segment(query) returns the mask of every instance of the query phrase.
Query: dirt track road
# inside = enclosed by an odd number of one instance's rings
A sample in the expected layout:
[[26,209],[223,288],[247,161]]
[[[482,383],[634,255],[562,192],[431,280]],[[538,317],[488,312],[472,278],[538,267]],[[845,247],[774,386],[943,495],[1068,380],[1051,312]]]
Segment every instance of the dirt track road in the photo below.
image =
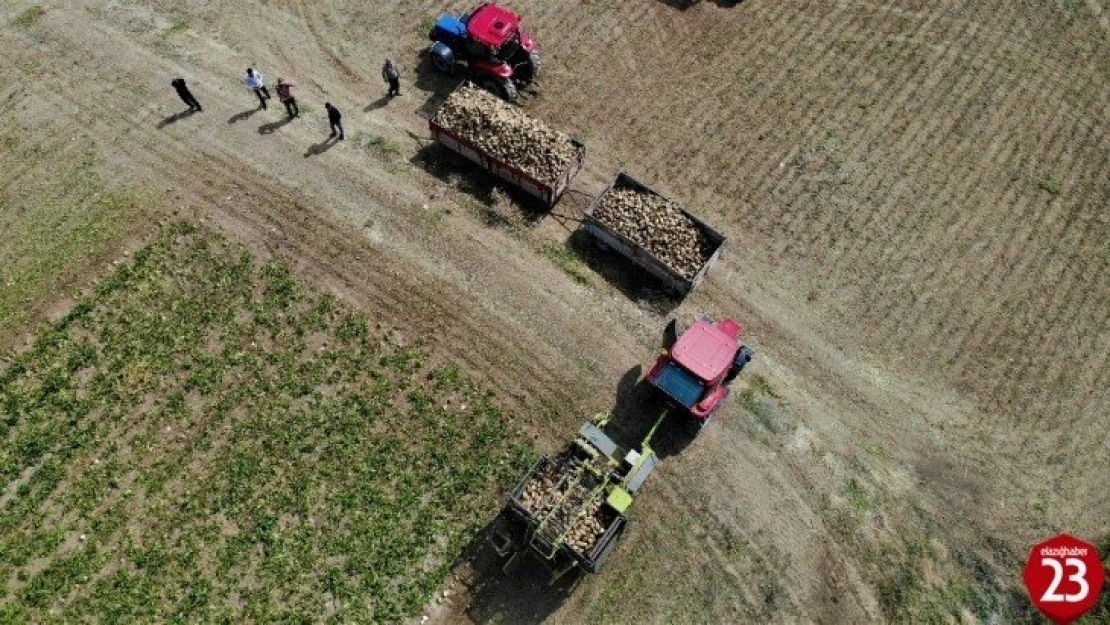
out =
[[[417,336],[432,336],[440,351],[507,390],[542,449],[559,446],[583,417],[626,403],[636,367],[649,364],[668,319],[730,314],[744,322],[764,386],[734,398],[705,435],[667,458],[645,491],[626,542],[604,574],[585,581],[568,601],[511,599],[514,588],[489,585],[453,596],[432,612],[439,620],[628,618],[856,622],[949,610],[961,584],[996,601],[984,611],[1008,609],[1022,546],[1060,529],[1096,538],[1109,534],[1110,502],[1098,477],[1110,467],[1108,368],[1110,150],[1107,34],[1086,6],[1037,13],[905,1],[892,8],[860,2],[747,2],[730,9],[706,1],[684,13],[655,0],[616,3],[520,2],[546,46],[542,94],[525,106],[588,140],[588,166],[555,214],[535,221],[428,145],[421,117],[451,83],[417,73],[423,21],[444,7],[432,2],[216,2],[183,9],[173,2],[53,2],[32,26],[0,28],[0,116],[17,147],[0,159],[6,189],[50,170],[25,156],[91,148],[106,177],[157,191],[166,215],[206,219],[263,254],[290,258],[300,275]],[[733,237],[727,255],[700,290],[673,310],[611,258],[591,252],[587,284],[573,280],[543,251],[566,241],[585,198],[625,165],[674,194]],[[236,80],[248,65],[296,81],[304,116],[285,125],[278,103],[263,112]],[[386,102],[376,69],[385,54],[398,58],[406,77],[405,97]],[[325,149],[324,99],[343,109],[349,140]],[[206,111],[183,118],[168,79],[185,74]],[[20,1],[1,10],[7,24],[28,5]],[[898,594],[918,585],[936,600]]]

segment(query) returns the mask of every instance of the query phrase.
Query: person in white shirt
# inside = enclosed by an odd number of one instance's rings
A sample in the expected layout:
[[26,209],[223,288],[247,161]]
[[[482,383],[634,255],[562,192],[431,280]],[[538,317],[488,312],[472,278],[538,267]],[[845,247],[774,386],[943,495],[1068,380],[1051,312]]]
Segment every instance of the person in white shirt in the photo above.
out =
[[262,110],[267,108],[267,100],[271,97],[265,84],[264,79],[261,73],[256,71],[252,68],[247,68],[244,83],[258,96]]

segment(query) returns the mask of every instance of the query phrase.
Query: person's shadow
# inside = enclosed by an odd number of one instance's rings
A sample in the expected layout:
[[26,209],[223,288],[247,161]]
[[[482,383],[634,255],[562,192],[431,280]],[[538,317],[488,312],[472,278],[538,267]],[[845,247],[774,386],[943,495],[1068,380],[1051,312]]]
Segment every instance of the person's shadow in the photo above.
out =
[[330,137],[319,143],[311,146],[310,146],[304,155],[305,159],[322,154],[334,147],[338,142],[338,137]]
[[236,114],[230,117],[227,122],[229,125],[234,124],[240,121],[244,121],[259,111],[264,110],[260,107],[250,109]]
[[279,121],[263,124],[258,127],[258,134],[265,135],[271,134],[290,122],[295,118],[287,116]]
[[381,97],[377,100],[367,105],[363,110],[363,112],[370,112],[379,109],[383,108],[388,105],[393,98],[387,95]]
[[162,129],[169,125],[177,122],[198,112],[194,109],[190,108],[171,115],[164,118],[157,124],[157,129]]

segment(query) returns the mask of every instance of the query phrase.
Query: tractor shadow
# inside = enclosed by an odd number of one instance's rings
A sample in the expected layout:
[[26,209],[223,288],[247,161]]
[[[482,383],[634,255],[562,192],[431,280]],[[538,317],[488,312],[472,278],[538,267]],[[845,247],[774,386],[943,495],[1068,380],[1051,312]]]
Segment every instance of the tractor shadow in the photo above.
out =
[[640,449],[641,443],[658,420],[666,415],[656,430],[650,444],[660,459],[680,454],[697,438],[698,430],[687,415],[676,409],[669,410],[670,402],[642,378],[645,372],[641,365],[636,365],[624,374],[617,385],[614,405],[611,411],[612,418],[605,430],[618,445],[631,449]]
[[641,308],[662,316],[668,315],[682,303],[683,298],[662,287],[657,279],[625,257],[610,249],[604,248],[583,228],[578,228],[572,232],[566,243],[567,248],[571,250],[590,268]]
[[459,70],[450,75],[445,74],[436,69],[432,62],[429,49],[425,48],[421,53],[415,72],[415,80],[413,87],[426,99],[417,110],[417,114],[429,120],[452,92],[466,80],[466,71]]
[[433,141],[427,140],[408,162],[424,170],[443,183],[473,199],[472,204],[486,226],[509,228],[520,227],[532,227],[549,214],[547,205],[531,196],[506,185],[487,172]]
[[[497,553],[489,539],[500,528],[506,527],[500,515],[490,522],[477,534],[453,568],[462,572],[460,583],[466,588],[470,603],[466,609],[467,616],[475,623],[499,622],[504,623],[539,624],[543,622],[563,605],[584,575],[574,570],[553,583],[552,572],[520,542],[520,552],[512,559]],[[523,536],[515,536],[522,542]]]

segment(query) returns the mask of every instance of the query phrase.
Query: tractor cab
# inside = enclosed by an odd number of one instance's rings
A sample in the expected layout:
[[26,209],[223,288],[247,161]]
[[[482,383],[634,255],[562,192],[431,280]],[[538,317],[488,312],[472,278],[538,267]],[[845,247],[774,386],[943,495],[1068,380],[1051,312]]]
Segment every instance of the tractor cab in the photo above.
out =
[[647,381],[688,412],[703,427],[729,393],[729,385],[751,359],[753,351],[739,342],[742,327],[732,319],[725,319],[718,323],[703,318],[688,329],[669,350],[660,356],[646,377]]
[[515,99],[518,88],[533,82],[538,69],[539,57],[535,41],[520,29],[521,17],[506,8],[492,3],[484,3],[470,13],[459,15],[443,14],[437,19],[429,37],[434,42],[431,49],[431,59],[438,70],[451,74],[458,63],[465,62],[476,76],[477,82],[509,100]]
[[535,42],[520,29],[520,17],[507,9],[493,4],[483,4],[469,16],[466,24],[467,32],[472,43],[481,46],[486,58],[492,61],[499,61],[503,63],[526,62],[529,54],[535,51]]

